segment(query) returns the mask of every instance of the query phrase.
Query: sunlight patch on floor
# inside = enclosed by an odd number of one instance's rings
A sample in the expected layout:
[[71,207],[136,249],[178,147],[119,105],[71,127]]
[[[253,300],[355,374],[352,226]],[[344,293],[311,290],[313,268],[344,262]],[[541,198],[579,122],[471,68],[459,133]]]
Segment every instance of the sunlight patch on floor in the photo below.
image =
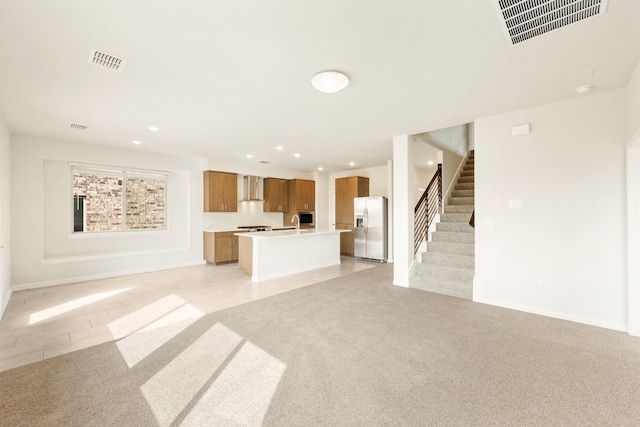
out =
[[218,322],[201,336],[141,387],[142,392],[150,406],[160,426],[167,426],[171,425],[225,361],[242,341],[242,337]]
[[285,364],[250,342],[245,342],[238,352],[185,418],[181,426],[224,425],[246,425],[257,426],[261,425],[277,388],[286,368]]
[[187,302],[174,294],[171,294],[118,319],[108,323],[108,327],[114,338],[118,339],[129,335],[147,326],[182,306]]
[[93,294],[64,303],[44,310],[39,311],[30,315],[29,324],[30,325],[47,320],[56,316],[67,313],[78,308],[83,307],[110,297],[127,291],[133,289],[133,287],[127,288],[110,291]]
[[[169,324],[161,328],[153,328],[157,330],[152,333],[146,333],[141,331],[117,341],[116,344],[129,368],[132,368],[179,334],[188,327],[197,321],[202,315],[178,322],[173,321]],[[175,311],[182,310],[184,306]],[[169,315],[164,317],[171,317]]]

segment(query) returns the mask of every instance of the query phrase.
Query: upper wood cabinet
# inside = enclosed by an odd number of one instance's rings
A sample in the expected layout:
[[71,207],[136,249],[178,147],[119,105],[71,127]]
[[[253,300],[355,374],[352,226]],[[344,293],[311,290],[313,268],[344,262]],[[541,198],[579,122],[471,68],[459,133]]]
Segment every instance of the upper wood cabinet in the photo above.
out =
[[[335,180],[335,220],[336,224],[350,224],[353,228],[354,218],[354,198],[359,197],[369,197],[369,178],[353,176],[353,177],[340,178]],[[342,233],[350,234],[353,239],[353,233]]]
[[224,172],[212,171],[204,171],[204,212],[237,212],[237,174]]
[[265,178],[263,182],[264,184],[264,199],[263,212],[287,212],[289,208],[289,185],[288,180],[277,178]]
[[289,180],[289,212],[311,211],[315,211],[315,181],[298,179]]

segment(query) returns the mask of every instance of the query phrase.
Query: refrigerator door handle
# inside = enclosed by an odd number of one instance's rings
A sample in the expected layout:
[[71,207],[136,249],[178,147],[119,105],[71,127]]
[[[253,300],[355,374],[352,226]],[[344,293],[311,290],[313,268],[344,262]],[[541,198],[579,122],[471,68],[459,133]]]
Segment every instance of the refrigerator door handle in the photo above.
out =
[[368,210],[369,209],[365,208],[364,213],[364,234],[366,235],[368,231]]

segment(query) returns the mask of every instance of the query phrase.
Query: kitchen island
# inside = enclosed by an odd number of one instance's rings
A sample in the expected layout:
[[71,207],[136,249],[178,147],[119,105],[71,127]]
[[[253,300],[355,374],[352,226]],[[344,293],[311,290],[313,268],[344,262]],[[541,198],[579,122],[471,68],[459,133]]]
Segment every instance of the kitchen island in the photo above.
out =
[[298,230],[291,230],[239,233],[237,234],[239,241],[239,269],[252,276],[252,281],[257,282],[316,269],[340,264],[340,232],[352,232],[348,230],[330,230],[302,229]]

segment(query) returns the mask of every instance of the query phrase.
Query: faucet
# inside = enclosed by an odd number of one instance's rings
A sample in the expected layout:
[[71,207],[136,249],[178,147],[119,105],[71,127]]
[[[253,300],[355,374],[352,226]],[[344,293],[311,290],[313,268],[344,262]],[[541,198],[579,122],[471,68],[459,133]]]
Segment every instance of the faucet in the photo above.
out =
[[296,219],[298,220],[296,224],[296,229],[299,234],[300,230],[300,221],[298,215],[293,215],[291,222],[292,223],[294,223],[295,218]]

